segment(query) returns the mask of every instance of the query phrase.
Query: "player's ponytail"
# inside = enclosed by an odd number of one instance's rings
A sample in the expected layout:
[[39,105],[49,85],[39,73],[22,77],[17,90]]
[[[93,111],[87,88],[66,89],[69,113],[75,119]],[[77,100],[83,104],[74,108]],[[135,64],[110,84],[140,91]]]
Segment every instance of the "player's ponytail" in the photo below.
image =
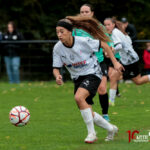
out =
[[103,27],[101,26],[100,25],[99,21],[94,18],[90,17],[73,16],[67,16],[66,19],[70,20],[73,26],[73,27],[85,30],[87,32],[92,35],[95,39],[98,39],[102,41],[107,42],[111,40],[105,35]]

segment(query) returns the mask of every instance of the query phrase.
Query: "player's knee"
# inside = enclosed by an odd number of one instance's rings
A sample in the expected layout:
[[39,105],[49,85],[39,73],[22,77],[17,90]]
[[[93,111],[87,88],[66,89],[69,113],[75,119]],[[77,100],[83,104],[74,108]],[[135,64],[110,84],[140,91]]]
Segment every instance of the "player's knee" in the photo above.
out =
[[114,74],[116,73],[112,74],[109,76],[111,82],[112,81],[117,81],[119,77],[118,78],[118,74]]
[[117,80],[115,76],[114,75],[110,75],[109,77],[110,81],[116,81]]
[[106,94],[107,90],[106,92],[106,87],[102,86],[100,86],[98,90],[98,93],[102,95]]
[[137,85],[141,85],[141,81],[139,80],[137,80],[133,82]]
[[75,98],[75,100],[78,104],[81,103],[82,100],[81,95],[80,97],[77,93],[74,98]]
[[18,65],[14,65],[13,67],[13,71],[18,71],[19,70],[19,66]]

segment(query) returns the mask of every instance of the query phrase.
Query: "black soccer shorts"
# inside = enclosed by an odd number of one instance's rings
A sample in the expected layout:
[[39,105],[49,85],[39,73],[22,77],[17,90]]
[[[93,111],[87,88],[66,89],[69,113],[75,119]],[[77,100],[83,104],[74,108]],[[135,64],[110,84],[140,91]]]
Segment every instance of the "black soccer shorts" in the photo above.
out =
[[101,79],[95,75],[91,74],[90,75],[82,76],[78,76],[80,77],[76,80],[74,80],[74,94],[77,92],[78,88],[83,88],[89,91],[90,95],[86,98],[86,102],[90,105],[94,104],[93,99],[93,98],[96,94],[98,88],[101,81]]

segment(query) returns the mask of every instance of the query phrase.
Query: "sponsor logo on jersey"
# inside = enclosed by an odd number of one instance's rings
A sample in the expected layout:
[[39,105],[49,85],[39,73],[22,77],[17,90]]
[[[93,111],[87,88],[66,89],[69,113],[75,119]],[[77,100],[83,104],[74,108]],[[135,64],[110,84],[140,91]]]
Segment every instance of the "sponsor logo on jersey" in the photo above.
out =
[[87,65],[86,60],[80,62],[69,64],[64,64],[64,66],[68,67],[71,68],[69,67],[80,68],[85,67]]

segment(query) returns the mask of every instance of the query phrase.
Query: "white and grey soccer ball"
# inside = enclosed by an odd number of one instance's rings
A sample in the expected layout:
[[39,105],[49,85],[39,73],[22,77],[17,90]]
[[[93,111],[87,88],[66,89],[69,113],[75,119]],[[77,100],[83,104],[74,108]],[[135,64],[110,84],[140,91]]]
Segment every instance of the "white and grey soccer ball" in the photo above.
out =
[[20,127],[26,125],[29,121],[30,117],[30,113],[28,109],[26,107],[22,106],[16,106],[13,108],[12,109],[9,114],[9,118],[11,123],[16,126]]

